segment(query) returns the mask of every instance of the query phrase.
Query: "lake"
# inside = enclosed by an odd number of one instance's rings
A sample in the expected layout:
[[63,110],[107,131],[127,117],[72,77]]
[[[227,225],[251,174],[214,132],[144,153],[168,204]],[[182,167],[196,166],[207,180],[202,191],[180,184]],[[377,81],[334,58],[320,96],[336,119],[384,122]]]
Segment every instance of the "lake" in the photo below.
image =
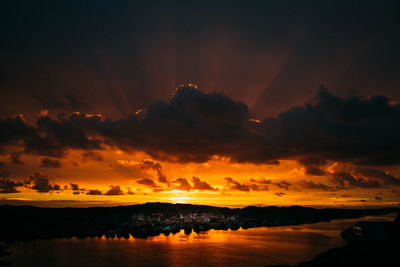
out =
[[[155,237],[122,239],[92,238],[79,239],[75,238],[69,238],[46,240],[39,240],[24,242],[16,242],[11,245],[9,251],[13,254],[5,259],[11,262],[13,266],[204,266],[262,266],[276,264],[286,264],[293,265],[301,261],[309,260],[318,254],[330,248],[342,246],[346,243],[340,236],[340,232],[356,223],[361,219],[347,219],[320,223],[291,226],[265,227],[234,231],[212,230],[198,234],[193,232],[187,235],[182,231],[174,235],[160,235]],[[370,216],[362,218],[364,220],[393,220],[397,214],[389,214],[381,216]]]

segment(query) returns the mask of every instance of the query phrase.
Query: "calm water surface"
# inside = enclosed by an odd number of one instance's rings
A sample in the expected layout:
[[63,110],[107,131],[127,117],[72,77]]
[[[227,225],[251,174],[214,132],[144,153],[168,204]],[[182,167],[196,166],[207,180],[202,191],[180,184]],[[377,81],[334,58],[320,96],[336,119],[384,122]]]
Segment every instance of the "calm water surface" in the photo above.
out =
[[[151,237],[145,239],[133,238],[125,239],[87,238],[83,239],[73,238],[19,242],[12,244],[9,251],[13,254],[7,259],[12,262],[12,266],[204,266],[262,266],[274,264],[293,264],[310,259],[329,248],[341,246],[345,244],[339,233],[361,219],[349,219],[295,226],[265,227],[234,231],[212,230],[198,234],[193,232],[189,235],[185,235],[183,231],[174,235]],[[365,217],[364,220],[394,220],[396,213],[383,216]]]

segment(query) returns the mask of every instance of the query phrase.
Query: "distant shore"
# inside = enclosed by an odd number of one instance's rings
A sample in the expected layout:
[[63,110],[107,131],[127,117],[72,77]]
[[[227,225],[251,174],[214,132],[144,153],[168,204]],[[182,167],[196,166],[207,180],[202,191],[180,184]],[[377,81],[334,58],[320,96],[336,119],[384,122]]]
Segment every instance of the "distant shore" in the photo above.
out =
[[256,207],[252,206],[236,209],[199,205],[159,203],[145,203],[147,204],[112,207],[72,208],[42,208],[30,206],[10,206],[6,205],[0,206],[0,213],[2,217],[0,231],[0,240],[10,241],[72,237],[82,238],[87,237],[103,237],[112,238],[117,237],[121,238],[154,236],[162,234],[178,233],[182,228],[187,233],[205,231],[212,229],[221,230],[258,227],[265,226],[273,226],[294,225],[327,221],[335,219],[358,218],[370,215],[377,215],[398,212],[398,208],[366,209],[317,209],[299,206],[283,207],[270,206],[266,207]]

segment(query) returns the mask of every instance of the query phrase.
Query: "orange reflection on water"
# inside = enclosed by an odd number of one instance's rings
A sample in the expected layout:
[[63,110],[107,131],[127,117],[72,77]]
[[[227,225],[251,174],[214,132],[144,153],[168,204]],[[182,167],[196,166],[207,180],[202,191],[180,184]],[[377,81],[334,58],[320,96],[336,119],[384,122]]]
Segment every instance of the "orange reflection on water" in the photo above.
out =
[[[192,242],[196,242],[201,240],[205,240],[208,242],[228,242],[236,236],[232,235],[232,230],[215,230],[211,229],[211,230],[204,232],[197,233],[193,231],[189,234],[187,234],[181,229],[179,233],[166,235],[162,234],[158,236],[151,237],[147,238],[148,242],[159,242],[178,243],[183,241],[191,243]],[[236,231],[245,231],[240,229]]]
[[[344,241],[340,236],[341,231],[353,225],[361,219],[349,219],[294,226],[287,226],[252,228],[246,230],[240,229],[236,231],[212,230],[205,232],[185,234],[183,230],[175,234],[157,236],[145,238],[108,238],[104,236],[100,238],[68,238],[15,243],[12,248],[12,262],[18,263],[14,266],[31,266],[33,262],[44,262],[46,266],[105,266],[109,265],[116,266],[250,266],[263,266],[281,264],[293,265],[312,258],[330,248],[344,246]],[[363,220],[393,220],[396,214],[389,214],[384,216],[367,217]]]

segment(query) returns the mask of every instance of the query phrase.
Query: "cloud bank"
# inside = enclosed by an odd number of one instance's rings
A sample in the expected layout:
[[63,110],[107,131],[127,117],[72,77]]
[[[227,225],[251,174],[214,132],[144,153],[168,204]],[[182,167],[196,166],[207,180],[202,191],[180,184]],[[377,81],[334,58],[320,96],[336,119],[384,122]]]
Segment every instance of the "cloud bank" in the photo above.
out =
[[[206,94],[192,87],[180,87],[168,102],[158,101],[150,105],[143,116],[133,115],[127,118],[118,120],[105,119],[100,115],[82,113],[64,114],[55,119],[46,115],[38,118],[35,125],[28,124],[21,115],[6,118],[0,121],[0,146],[17,145],[21,147],[21,152],[61,158],[71,149],[80,149],[85,151],[83,157],[89,160],[101,160],[94,151],[104,149],[105,146],[114,146],[124,150],[138,150],[146,152],[154,159],[181,162],[204,162],[216,155],[228,157],[231,161],[276,164],[283,159],[294,159],[306,167],[306,173],[312,175],[324,175],[323,167],[330,160],[350,163],[356,165],[394,165],[400,163],[400,143],[398,137],[400,133],[400,105],[383,96],[376,96],[365,100],[355,96],[343,98],[333,95],[325,89],[321,88],[314,102],[301,107],[295,107],[281,113],[276,117],[270,117],[260,121],[252,119],[248,108],[244,103],[234,101],[221,94]],[[152,169],[158,173],[158,181],[164,183],[168,182],[156,162],[148,161],[143,164],[143,168]],[[57,167],[57,163],[46,160],[42,164],[48,167]]]

